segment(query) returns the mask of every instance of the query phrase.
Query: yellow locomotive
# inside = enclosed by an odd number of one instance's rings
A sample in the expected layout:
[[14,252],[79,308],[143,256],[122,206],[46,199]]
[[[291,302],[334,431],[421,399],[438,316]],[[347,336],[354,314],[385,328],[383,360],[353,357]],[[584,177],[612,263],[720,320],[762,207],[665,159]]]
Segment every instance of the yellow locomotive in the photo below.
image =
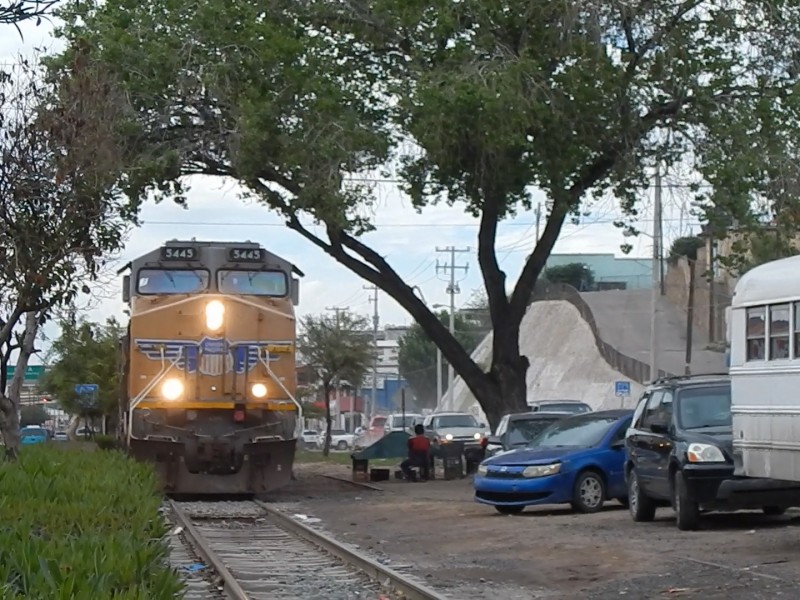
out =
[[238,494],[261,493],[280,487],[290,481],[301,409],[295,398],[296,319],[294,309],[299,300],[299,278],[304,275],[295,266],[255,243],[202,242],[173,241],[130,262],[124,270],[131,269],[123,280],[123,298],[130,308],[130,324],[122,345],[122,381],[119,434],[128,451],[138,459],[154,463],[165,492],[176,494]]

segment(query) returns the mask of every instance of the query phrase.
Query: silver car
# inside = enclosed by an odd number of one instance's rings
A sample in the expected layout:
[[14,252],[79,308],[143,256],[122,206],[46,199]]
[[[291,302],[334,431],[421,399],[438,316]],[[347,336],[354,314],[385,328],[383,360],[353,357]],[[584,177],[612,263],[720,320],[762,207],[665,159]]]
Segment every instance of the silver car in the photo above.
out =
[[423,422],[425,433],[434,443],[442,444],[455,443],[462,443],[465,448],[472,446],[480,446],[483,438],[489,435],[486,424],[480,423],[472,414],[464,412],[442,412],[428,415]]

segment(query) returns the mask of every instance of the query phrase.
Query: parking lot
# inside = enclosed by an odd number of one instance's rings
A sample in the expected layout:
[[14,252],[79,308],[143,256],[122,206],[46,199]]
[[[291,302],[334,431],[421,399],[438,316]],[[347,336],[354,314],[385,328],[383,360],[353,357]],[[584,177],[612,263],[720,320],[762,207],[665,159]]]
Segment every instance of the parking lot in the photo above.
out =
[[[627,510],[612,501],[598,514],[573,514],[568,507],[529,508],[519,516],[501,516],[491,508],[473,502],[471,479],[462,480],[415,483],[393,481],[380,484],[380,492],[355,487],[336,494],[309,492],[295,495],[286,490],[298,512],[321,519],[318,525],[394,566],[406,566],[453,598],[491,598],[497,600],[519,600],[531,598],[655,598],[752,599],[797,596],[800,561],[800,512],[772,518],[756,512],[706,515],[700,532],[678,532],[671,508],[660,508],[654,523],[633,523]],[[342,465],[298,465],[298,486],[324,472],[350,478],[350,470]]]

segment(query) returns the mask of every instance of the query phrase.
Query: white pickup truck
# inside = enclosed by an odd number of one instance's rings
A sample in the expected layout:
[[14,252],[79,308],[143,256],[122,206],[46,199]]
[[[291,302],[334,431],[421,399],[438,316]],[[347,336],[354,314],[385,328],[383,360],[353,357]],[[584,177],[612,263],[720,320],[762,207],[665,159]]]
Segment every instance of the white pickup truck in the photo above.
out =
[[[331,429],[331,449],[341,450],[343,451],[353,448],[355,439],[355,435],[340,429]],[[323,430],[320,434],[317,440],[317,445],[321,450],[324,446],[325,438],[325,433]]]

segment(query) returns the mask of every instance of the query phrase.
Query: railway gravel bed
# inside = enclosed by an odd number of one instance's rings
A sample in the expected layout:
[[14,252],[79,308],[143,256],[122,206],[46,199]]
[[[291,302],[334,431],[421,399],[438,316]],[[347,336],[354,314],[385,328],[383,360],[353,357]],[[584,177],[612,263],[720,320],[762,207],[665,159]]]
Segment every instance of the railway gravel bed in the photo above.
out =
[[[194,535],[199,536],[227,569],[250,600],[280,600],[299,599],[339,600],[376,599],[384,595],[393,598],[405,598],[389,580],[370,578],[366,572],[321,548],[317,543],[305,539],[275,515],[270,514],[266,508],[253,501],[225,501],[221,502],[176,502],[175,504],[191,523]],[[216,596],[194,594],[209,594],[209,588],[201,589],[204,583],[210,586],[207,575],[203,577],[204,568],[196,574],[187,573],[187,584],[193,586],[186,598],[210,598],[219,597],[221,585],[212,589]],[[192,561],[191,550],[175,541],[176,549],[173,553],[173,563]],[[302,522],[304,515],[294,513],[296,506],[292,503],[271,504],[270,508],[293,514],[295,519]]]

